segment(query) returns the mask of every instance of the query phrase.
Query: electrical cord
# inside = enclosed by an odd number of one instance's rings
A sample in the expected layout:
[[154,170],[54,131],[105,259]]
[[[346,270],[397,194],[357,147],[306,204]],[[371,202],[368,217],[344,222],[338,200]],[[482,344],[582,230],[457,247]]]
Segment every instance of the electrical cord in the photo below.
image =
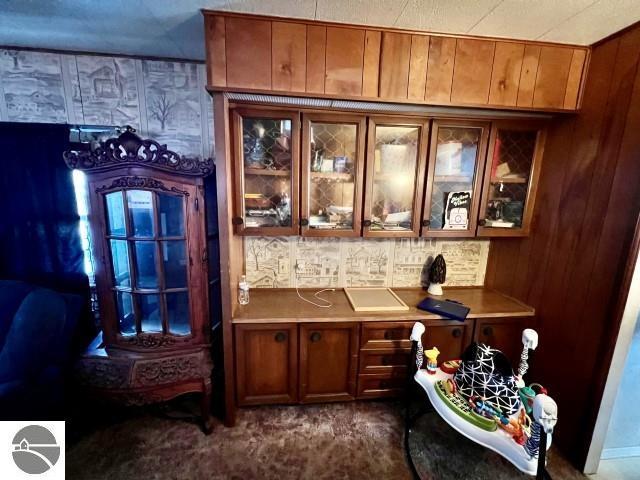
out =
[[294,277],[294,281],[296,292],[299,298],[304,301],[313,305],[320,308],[329,308],[333,306],[333,303],[328,300],[324,298],[319,297],[320,294],[327,291],[335,291],[335,288],[328,288],[322,289],[318,291],[313,296],[318,300],[327,304],[319,304],[302,296],[299,291],[298,284],[298,275],[297,277],[299,267],[296,263],[296,269]]

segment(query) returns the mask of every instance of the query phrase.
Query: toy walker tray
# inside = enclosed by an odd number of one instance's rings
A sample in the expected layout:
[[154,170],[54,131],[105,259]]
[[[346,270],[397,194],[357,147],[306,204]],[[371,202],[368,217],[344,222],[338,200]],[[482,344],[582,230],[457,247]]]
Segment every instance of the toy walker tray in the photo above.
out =
[[[414,379],[425,391],[436,412],[454,429],[474,442],[492,450],[499,454],[509,461],[517,468],[524,473],[535,476],[537,471],[538,459],[529,457],[524,448],[516,443],[508,434],[500,429],[493,431],[487,431],[473,424],[445,403],[445,401],[437,390],[437,385],[440,380],[445,380],[453,376],[439,370],[434,374],[428,374],[425,369],[421,369],[416,372]],[[551,444],[551,434],[547,440],[547,450]]]

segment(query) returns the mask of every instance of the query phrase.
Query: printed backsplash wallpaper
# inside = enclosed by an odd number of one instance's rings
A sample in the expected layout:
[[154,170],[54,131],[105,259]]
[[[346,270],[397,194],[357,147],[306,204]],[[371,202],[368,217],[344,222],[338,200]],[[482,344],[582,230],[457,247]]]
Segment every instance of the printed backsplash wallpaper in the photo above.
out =
[[81,125],[117,126],[132,125],[143,137],[150,136],[182,156],[213,157],[213,126],[211,98],[205,89],[206,73],[203,63],[165,61],[94,55],[76,55],[9,49],[0,49],[0,121],[47,123],[65,123]]
[[[427,267],[435,256],[441,253],[447,264],[447,286],[470,286],[483,285],[489,249],[489,240],[393,239],[366,239],[362,238],[320,239],[301,237],[245,237],[245,265],[247,278],[252,288],[291,288],[297,286],[303,288],[315,288],[360,286],[417,287],[427,284]],[[304,266],[298,270],[296,279],[296,265]]]

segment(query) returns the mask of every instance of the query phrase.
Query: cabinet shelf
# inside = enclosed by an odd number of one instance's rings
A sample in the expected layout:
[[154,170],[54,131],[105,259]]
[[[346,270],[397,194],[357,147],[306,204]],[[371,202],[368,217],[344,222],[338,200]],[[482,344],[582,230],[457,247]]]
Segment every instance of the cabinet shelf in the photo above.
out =
[[327,172],[311,172],[311,179],[328,180],[333,180],[343,182],[354,182],[354,176],[349,173]]
[[265,169],[253,168],[245,168],[243,172],[247,175],[275,176],[280,176],[284,177],[291,176],[291,171],[289,170]]
[[515,177],[499,178],[495,178],[495,177],[491,179],[491,183],[494,184],[501,184],[499,183],[508,184],[526,184],[528,181],[528,179],[524,177]]
[[473,182],[474,177],[467,175],[436,175],[434,178],[434,182],[439,183],[469,183]]

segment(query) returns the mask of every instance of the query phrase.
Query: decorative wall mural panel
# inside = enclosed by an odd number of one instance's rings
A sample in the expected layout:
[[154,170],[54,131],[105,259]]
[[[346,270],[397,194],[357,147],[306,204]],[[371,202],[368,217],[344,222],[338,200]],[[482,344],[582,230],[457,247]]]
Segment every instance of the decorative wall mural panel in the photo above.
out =
[[283,288],[293,286],[291,282],[292,262],[292,247],[295,237],[245,237],[246,272],[247,280],[251,287],[266,288]]
[[37,122],[62,123],[67,122],[60,54],[5,49],[0,51],[0,72],[6,105],[8,120],[20,122]]
[[428,286],[428,266],[438,253],[437,248],[437,241],[434,239],[416,238],[403,238],[395,240],[394,263],[392,278],[392,286],[397,287],[411,287],[423,285]]
[[194,152],[202,151],[202,137],[200,91],[203,86],[198,83],[197,65],[192,63],[143,60],[142,62],[149,136],[164,144],[174,151],[181,152],[185,151]]
[[84,118],[84,123],[99,125],[130,125],[140,130],[140,113],[136,80],[135,60],[128,58],[85,56],[77,56],[77,64]]
[[213,112],[212,101],[205,89],[206,73],[203,64],[188,62],[175,62],[92,55],[72,55],[20,50],[0,49],[0,120],[23,122],[58,123],[111,126],[132,125],[141,136],[153,138],[181,155],[192,157],[213,157]]
[[[332,239],[317,239],[302,237],[296,237],[293,243],[294,252],[293,273],[292,281],[297,281],[298,287],[335,287],[339,286],[340,257],[340,240],[336,238]],[[295,265],[301,265],[296,271]]]
[[[317,288],[357,286],[412,287],[426,286],[428,265],[437,254],[442,253],[447,263],[447,286],[483,286],[490,240],[391,239],[371,239],[283,237],[245,237],[245,261],[247,278],[252,288],[294,287],[296,283],[300,288]],[[301,272],[296,276],[295,264],[305,262]]]

